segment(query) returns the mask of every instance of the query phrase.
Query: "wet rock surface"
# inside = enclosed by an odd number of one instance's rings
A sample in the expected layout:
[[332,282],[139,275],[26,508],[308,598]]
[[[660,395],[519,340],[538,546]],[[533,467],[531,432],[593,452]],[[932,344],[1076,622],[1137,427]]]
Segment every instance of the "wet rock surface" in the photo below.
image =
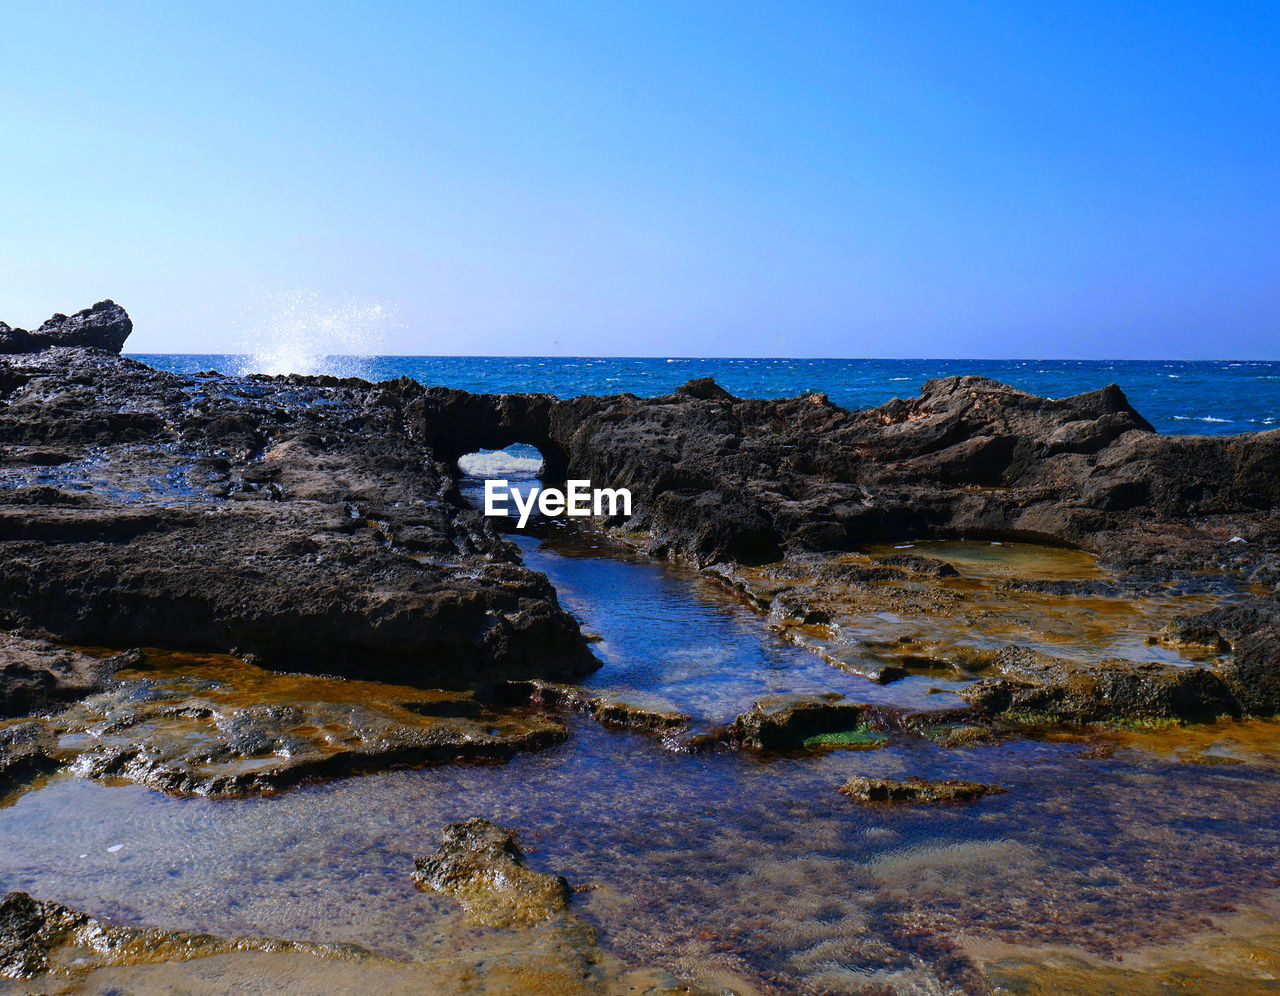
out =
[[729,732],[729,741],[746,747],[769,751],[793,750],[804,745],[805,741],[816,736],[850,729],[858,726],[872,710],[862,704],[848,701],[838,693],[786,694],[770,696],[757,701],[749,712],[739,715],[734,721]]
[[391,768],[459,761],[504,761],[519,751],[542,749],[563,741],[567,731],[559,720],[527,708],[489,709],[466,693],[422,690],[392,685],[268,672],[233,658],[207,658],[156,653],[140,668],[120,672],[115,686],[45,718],[0,727],[0,774],[8,771],[10,785],[61,768],[81,776],[114,782],[129,781],[176,794],[233,797],[277,791],[302,782]]
[[548,707],[569,709],[586,714],[604,726],[622,729],[630,729],[660,735],[674,734],[688,727],[692,721],[690,716],[672,709],[647,705],[620,694],[595,691],[583,687],[537,680],[510,683],[503,695],[520,700],[527,700]]
[[105,922],[55,902],[38,901],[23,892],[10,892],[0,900],[0,978],[29,979],[51,972],[63,977],[81,974],[105,965],[186,960],[233,952],[295,952],[315,956],[358,960],[370,956],[366,950],[351,945],[318,945],[257,938],[224,939],[205,934],[139,928]]
[[568,908],[570,897],[569,885],[562,876],[541,873],[527,867],[524,854],[516,841],[514,832],[483,818],[474,818],[466,821],[451,823],[444,828],[440,847],[432,856],[416,859],[414,878],[419,887],[451,895],[461,903],[472,920],[482,925],[496,927],[530,927],[554,917]]
[[0,724],[0,800],[42,776],[55,772],[60,766],[55,756],[55,744],[45,724],[38,720]]
[[899,780],[858,776],[851,776],[841,788],[840,792],[850,798],[860,801],[878,803],[935,802],[960,802],[973,800],[989,794],[999,794],[1008,791],[1005,787],[963,780],[926,781],[922,779]]
[[[768,619],[770,627],[841,668],[885,685],[910,677],[935,679],[939,686],[987,714],[1032,717],[1044,722],[1089,723],[1128,720],[1204,720],[1221,714],[1270,716],[1280,711],[1280,661],[1272,637],[1276,599],[1230,577],[1175,572],[1158,581],[1105,571],[1086,554],[1025,544],[971,543],[906,544],[920,551],[938,551],[938,557],[917,553],[888,556],[876,552],[796,556],[758,567],[717,564],[702,572],[735,593]],[[1221,632],[1229,632],[1238,649],[1236,654]]]
[[[1066,723],[1102,722],[1118,719],[1204,719],[1242,710],[1218,673],[1206,668],[1105,658],[1091,664],[1067,660],[1012,645],[998,652],[986,668],[993,675],[975,683],[960,694],[989,713],[1020,713]],[[1280,711],[1280,698],[1266,702],[1265,715]]]

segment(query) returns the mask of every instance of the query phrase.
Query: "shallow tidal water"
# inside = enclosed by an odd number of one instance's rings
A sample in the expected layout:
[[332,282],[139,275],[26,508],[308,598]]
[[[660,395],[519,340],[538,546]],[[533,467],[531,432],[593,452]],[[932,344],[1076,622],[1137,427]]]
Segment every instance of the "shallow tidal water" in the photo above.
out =
[[[481,815],[520,829],[533,866],[562,873],[578,891],[574,906],[600,930],[603,947],[635,966],[656,965],[751,992],[983,992],[986,986],[973,961],[1066,948],[1096,967],[1128,963],[1146,948],[1174,950],[1273,900],[1280,887],[1280,725],[1259,723],[1197,728],[1196,745],[1224,763],[1189,763],[1176,732],[1010,740],[993,746],[949,750],[921,737],[896,737],[879,749],[769,759],[738,752],[677,754],[643,735],[615,732],[574,717],[567,743],[499,765],[450,766],[352,777],[261,798],[217,802],[59,776],[0,809],[0,885],[130,923],[302,940],[354,942],[395,957],[430,958],[485,943],[487,931],[464,924],[453,900],[417,891],[410,880],[413,858],[434,851],[444,822]],[[656,696],[706,722],[724,721],[764,692],[834,690],[865,700],[876,695],[956,701],[901,682],[879,687],[782,640],[740,603],[685,568],[625,560],[581,544],[566,552],[521,538],[526,562],[550,575],[565,602],[601,640],[594,646],[604,665],[588,684],[635,697]],[[847,800],[836,791],[851,774],[971,779],[1005,785],[1010,792],[955,806],[869,806]]]

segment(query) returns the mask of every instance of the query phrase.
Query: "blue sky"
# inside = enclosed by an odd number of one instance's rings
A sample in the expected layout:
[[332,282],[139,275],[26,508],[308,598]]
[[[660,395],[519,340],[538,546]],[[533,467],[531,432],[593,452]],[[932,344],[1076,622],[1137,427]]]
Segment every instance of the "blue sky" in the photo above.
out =
[[380,352],[504,354],[1280,358],[1280,5],[1272,3],[653,2],[331,3],[49,3],[9,5],[0,34],[0,318],[22,326],[110,295],[136,318],[130,351],[210,352],[242,348],[248,336],[269,334],[282,303],[303,301],[323,317],[380,314],[371,340]]

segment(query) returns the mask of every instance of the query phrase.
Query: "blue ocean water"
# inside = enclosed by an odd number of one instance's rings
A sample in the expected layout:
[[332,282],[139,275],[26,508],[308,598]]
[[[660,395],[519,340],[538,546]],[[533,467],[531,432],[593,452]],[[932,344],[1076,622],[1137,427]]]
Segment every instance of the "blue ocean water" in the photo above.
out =
[[[484,392],[546,392],[562,397],[630,392],[643,397],[666,393],[692,378],[710,376],[736,396],[764,398],[786,397],[814,391],[824,392],[835,402],[852,410],[877,406],[894,397],[913,397],[928,378],[962,374],[981,374],[1037,394],[1058,398],[1118,383],[1136,408],[1161,432],[1176,434],[1229,434],[1280,427],[1280,361],[1119,361],[794,359],[374,356],[317,358],[308,371],[379,380],[408,376],[424,383]],[[180,373],[214,369],[230,374],[256,372],[251,356],[193,354],[133,354],[150,365]]]

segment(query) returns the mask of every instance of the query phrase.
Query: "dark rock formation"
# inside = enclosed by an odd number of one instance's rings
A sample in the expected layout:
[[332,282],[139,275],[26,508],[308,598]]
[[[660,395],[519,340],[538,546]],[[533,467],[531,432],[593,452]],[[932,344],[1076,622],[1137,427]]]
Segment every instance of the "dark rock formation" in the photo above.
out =
[[28,353],[55,347],[89,347],[119,353],[134,327],[125,309],[108,299],[100,302],[71,316],[56,314],[32,331],[11,327],[0,321],[0,354]]
[[135,653],[99,658],[58,646],[44,640],[0,632],[0,717],[23,715],[61,705],[104,688],[111,675],[122,666],[137,662]]
[[1280,530],[1272,514],[1280,495],[1280,430],[1232,437],[1158,436],[1115,386],[1060,400],[1038,397],[982,377],[948,377],[927,382],[919,397],[849,413],[820,395],[773,401],[738,399],[705,380],[652,400],[627,395],[559,400],[543,395],[483,396],[432,388],[408,412],[442,458],[517,441],[533,443],[546,455],[549,473],[631,488],[634,501],[630,528],[647,530],[650,552],[679,554],[705,564],[719,561],[766,562],[786,551],[838,550],[905,537],[978,537],[1044,540],[1086,548],[1121,566],[1157,563],[1196,569],[1263,566],[1280,548]]
[[[831,591],[920,618],[945,614],[972,628],[1000,622],[999,606],[967,614],[955,566],[911,553],[854,563],[833,556],[871,543],[908,538],[1030,539],[1083,548],[1125,574],[1113,579],[1014,581],[1007,603],[1027,592],[1073,598],[1113,598],[1190,573],[1258,579],[1280,558],[1280,431],[1232,437],[1173,437],[1156,435],[1115,386],[1061,400],[1037,397],[980,377],[930,380],[918,397],[852,413],[817,395],[773,401],[737,399],[705,379],[658,398],[473,394],[400,380],[376,385],[327,377],[178,377],[96,351],[63,349],[0,360],[0,625],[41,627],[63,641],[115,646],[150,645],[248,654],[275,668],[492,691],[508,680],[574,681],[595,665],[578,629],[543,576],[530,572],[482,516],[465,508],[456,486],[456,458],[475,449],[527,442],[542,450],[548,478],[572,476],[634,493],[627,535],[645,551],[711,565],[789,635],[846,668],[885,683],[919,668],[961,677],[975,662],[960,654],[941,659],[919,639],[869,654],[846,641],[848,614]],[[1077,716],[1085,693],[1139,706],[1151,714],[1239,706],[1247,696],[1215,692],[1204,675],[1121,674],[1108,663],[1094,678],[1053,670],[1067,691],[1046,705]],[[1165,640],[1190,651],[1222,651],[1210,629],[1238,641],[1267,621],[1238,614],[1166,631]],[[1036,678],[1001,674],[996,689],[1014,703],[1053,677],[1043,667]],[[747,577],[745,568],[765,562],[767,577]]]
[[1272,625],[1248,634],[1236,642],[1234,657],[1220,668],[1221,680],[1234,701],[1239,712],[1263,716],[1280,715],[1280,626]]
[[562,876],[539,873],[527,867],[523,853],[516,841],[514,832],[483,818],[448,824],[444,829],[440,849],[430,857],[416,859],[414,878],[419,887],[454,896],[464,907],[470,919],[479,924],[495,927],[530,927],[552,918],[567,909],[570,897],[568,884]]
[[1005,787],[963,780],[928,781],[921,779],[898,780],[852,776],[841,787],[840,792],[853,799],[866,802],[944,802],[969,801],[990,794],[1000,794],[1008,791]]
[[390,680],[423,686],[488,688],[508,678],[574,679],[596,666],[573,619],[561,609],[546,577],[527,570],[479,513],[464,509],[449,468],[440,465],[404,416],[404,406],[422,390],[407,382],[376,386],[332,379],[182,378],[95,351],[64,349],[0,359],[0,476],[0,625],[38,627],[67,642],[111,646],[147,646],[251,654],[272,667]]

